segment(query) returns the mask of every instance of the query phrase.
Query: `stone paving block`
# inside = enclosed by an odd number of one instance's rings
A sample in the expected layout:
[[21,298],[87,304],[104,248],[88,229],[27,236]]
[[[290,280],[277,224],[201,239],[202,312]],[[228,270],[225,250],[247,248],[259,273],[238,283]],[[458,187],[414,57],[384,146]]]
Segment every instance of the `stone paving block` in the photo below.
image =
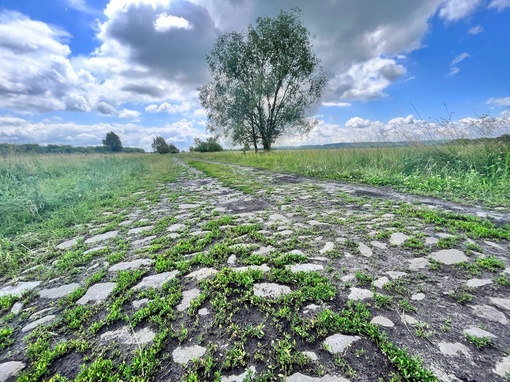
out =
[[144,277],[138,284],[133,287],[133,290],[138,290],[146,288],[159,288],[163,284],[168,281],[174,278],[179,274],[179,270],[174,270],[167,272],[161,273],[150,276]]
[[472,279],[471,279],[466,282],[466,286],[470,287],[475,288],[491,284],[493,283],[492,280],[488,279],[480,279],[474,278]]
[[130,229],[127,234],[130,235],[135,235],[145,231],[151,230],[155,227],[152,225],[147,225],[149,226],[138,227]]
[[462,251],[455,249],[447,249],[431,253],[428,257],[437,261],[443,264],[449,265],[456,264],[468,261],[467,256]]
[[20,371],[24,369],[26,365],[22,362],[18,361],[8,361],[10,362],[6,362],[0,363],[0,382],[5,382],[12,378],[16,377],[19,373]]
[[285,382],[349,382],[349,380],[342,377],[334,376],[327,374],[321,377],[313,377],[305,375],[301,373],[295,373],[290,376],[285,378]]
[[138,259],[133,261],[125,262],[121,262],[113,265],[108,268],[109,273],[110,272],[114,272],[124,270],[135,269],[139,268],[143,266],[148,266],[154,263],[154,260],[150,259]]
[[496,338],[498,337],[489,332],[477,327],[473,327],[463,330],[464,334],[474,336],[480,338]]
[[282,295],[286,294],[291,293],[291,289],[287,286],[274,283],[258,283],[253,286],[254,295],[259,297],[276,298]]
[[499,308],[509,311],[510,311],[510,298],[505,299],[503,298],[495,298],[493,297],[489,299],[491,303]]
[[50,315],[43,317],[23,327],[21,330],[22,333],[25,333],[34,329],[40,325],[50,322],[55,319],[56,316],[54,315]]
[[39,295],[41,298],[54,299],[60,298],[68,295],[72,293],[80,287],[81,286],[77,283],[72,283],[49,289],[44,289],[39,292]]
[[373,297],[373,292],[369,290],[352,287],[350,293],[348,297],[348,299],[357,301],[361,301],[367,299],[372,299]]
[[479,317],[484,318],[488,320],[498,322],[504,325],[507,325],[508,321],[505,314],[493,307],[488,305],[472,305],[470,307],[475,315]]
[[0,290],[0,297],[7,295],[11,295],[17,297],[21,297],[24,292],[29,291],[37,287],[42,282],[38,281],[34,281],[32,282],[19,282],[14,285],[10,285],[6,286],[1,289]]
[[56,249],[67,249],[72,247],[76,245],[78,241],[79,238],[74,238],[63,242],[56,246]]
[[172,353],[172,355],[174,362],[185,365],[190,361],[194,359],[198,359],[204,355],[207,349],[204,347],[195,345],[188,347],[179,347],[175,349]]
[[201,280],[209,277],[219,272],[215,269],[211,268],[203,268],[196,271],[190,273],[185,276],[185,278],[193,278],[197,280]]
[[100,340],[103,342],[110,343],[114,341],[122,344],[133,345],[140,345],[150,343],[154,338],[156,334],[149,328],[138,329],[134,331],[128,326],[124,326],[116,330],[106,332],[100,335]]
[[374,281],[373,280],[373,285],[378,288],[381,289],[388,283],[391,281],[386,277],[384,276],[380,278]]
[[91,301],[94,302],[99,302],[104,300],[108,297],[115,287],[116,283],[109,282],[105,283],[98,283],[91,286],[87,291],[85,295],[80,298],[77,302],[77,304],[84,305]]
[[200,290],[195,288],[190,290],[183,291],[183,295],[181,303],[179,303],[175,308],[179,311],[183,311],[190,307],[191,305],[192,300],[196,299],[200,294]]
[[321,271],[325,268],[321,265],[319,264],[315,264],[309,263],[311,264],[297,264],[287,265],[286,268],[288,269],[293,273],[302,272],[306,272]]
[[254,375],[255,371],[256,373],[256,369],[253,365],[246,370],[246,371],[241,374],[238,375],[222,376],[220,381],[223,382],[242,382],[248,379],[245,379],[250,375]]
[[409,269],[412,270],[417,270],[421,269],[426,268],[430,265],[429,259],[421,257],[423,258],[416,258],[409,260]]
[[324,254],[328,252],[333,250],[335,246],[333,242],[327,242],[324,246],[319,252],[320,254]]
[[493,371],[496,374],[502,377],[506,377],[510,372],[510,356],[508,356],[503,358],[500,362],[496,363],[495,367]]
[[410,237],[400,232],[395,232],[397,233],[393,233],[390,237],[390,244],[393,245],[400,246]]
[[454,343],[440,342],[439,341],[438,346],[442,354],[446,356],[458,356],[463,355],[468,358],[471,358],[471,354],[468,348],[464,345],[458,342]]
[[118,235],[118,231],[114,230],[116,231],[112,231],[97,235],[96,235],[85,240],[85,244],[91,244],[103,241],[114,238]]
[[362,338],[358,336],[352,336],[339,334],[335,334],[328,337],[324,340],[323,344],[325,349],[331,353],[334,354],[342,353],[354,342]]
[[376,316],[372,318],[371,323],[376,324],[381,326],[390,328],[394,327],[394,323],[389,319],[383,316]]
[[358,249],[363,256],[367,257],[371,257],[373,254],[372,250],[366,245],[363,243],[358,243]]

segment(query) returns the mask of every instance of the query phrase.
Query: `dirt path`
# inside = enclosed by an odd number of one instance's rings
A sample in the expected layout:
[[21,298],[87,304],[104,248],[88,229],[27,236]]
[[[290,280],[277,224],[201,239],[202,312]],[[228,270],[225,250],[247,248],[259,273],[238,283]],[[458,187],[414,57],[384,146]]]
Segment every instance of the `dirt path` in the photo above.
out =
[[70,380],[210,380],[365,381],[434,380],[433,375],[442,381],[503,381],[510,370],[510,241],[476,237],[476,229],[465,233],[446,218],[433,223],[428,215],[414,213],[414,208],[439,214],[444,211],[490,217],[497,225],[510,221],[507,211],[487,211],[372,189],[236,167],[237,175],[259,185],[251,195],[223,186],[220,182],[179,161],[179,181],[139,194],[138,205],[126,211],[105,211],[113,222],[103,227],[91,227],[90,235],[70,239],[54,248],[40,248],[55,252],[54,263],[26,271],[19,279],[0,286],[0,296],[13,295],[10,309],[2,311],[0,338],[0,381],[19,380]]

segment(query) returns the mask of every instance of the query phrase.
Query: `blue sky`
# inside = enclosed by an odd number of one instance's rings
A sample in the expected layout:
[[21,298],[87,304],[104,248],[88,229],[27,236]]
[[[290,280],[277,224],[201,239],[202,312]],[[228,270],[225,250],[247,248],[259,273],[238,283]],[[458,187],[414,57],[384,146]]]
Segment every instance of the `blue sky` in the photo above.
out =
[[[197,97],[196,88],[209,80],[204,58],[219,34],[232,30],[242,31],[260,15],[275,16],[282,8],[301,7],[305,24],[315,36],[315,49],[330,77],[321,105],[315,112],[321,122],[305,137],[284,137],[278,144],[317,144],[382,139],[388,140],[474,136],[481,132],[476,128],[478,116],[489,115],[494,118],[495,134],[510,133],[510,48],[510,0],[430,0],[419,2],[400,0],[316,1],[300,0],[112,0],[3,0],[0,4],[0,142],[19,143],[98,145],[107,132],[116,131],[125,146],[141,147],[149,151],[153,137],[160,135],[182,149],[189,148],[194,137],[205,138],[206,119]],[[447,127],[441,122],[448,118],[452,119]]]

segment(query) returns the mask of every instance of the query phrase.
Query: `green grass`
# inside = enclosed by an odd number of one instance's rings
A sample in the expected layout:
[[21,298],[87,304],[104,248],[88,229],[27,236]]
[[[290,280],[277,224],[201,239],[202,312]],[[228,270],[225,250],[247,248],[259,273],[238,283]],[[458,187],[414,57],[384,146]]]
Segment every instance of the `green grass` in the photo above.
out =
[[232,163],[283,172],[292,173],[321,178],[392,187],[404,191],[425,195],[431,195],[462,202],[483,203],[489,206],[510,206],[510,195],[507,191],[510,187],[510,144],[503,142],[482,142],[478,143],[435,146],[416,145],[408,147],[335,149],[323,150],[285,150],[259,154],[235,152],[187,154],[195,160],[209,160]]
[[[0,278],[16,276],[22,268],[43,263],[49,259],[45,256],[31,257],[31,250],[41,245],[54,244],[79,234],[88,233],[83,225],[90,222],[116,224],[115,219],[121,219],[123,215],[102,216],[101,211],[120,211],[130,205],[139,196],[133,195],[137,190],[154,190],[156,186],[176,179],[177,173],[170,156],[139,155],[59,155],[11,157],[0,158],[0,240]],[[69,265],[76,261],[71,253],[68,255]],[[151,195],[146,193],[145,197],[150,200]],[[81,256],[81,251],[75,255]]]

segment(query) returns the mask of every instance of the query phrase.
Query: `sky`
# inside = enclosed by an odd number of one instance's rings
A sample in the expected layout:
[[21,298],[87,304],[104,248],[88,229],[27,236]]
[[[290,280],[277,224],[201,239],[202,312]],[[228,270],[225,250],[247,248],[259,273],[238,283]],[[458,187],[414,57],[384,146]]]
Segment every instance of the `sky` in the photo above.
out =
[[[274,17],[282,10],[300,7],[305,25],[314,37],[314,50],[330,77],[320,104],[314,111],[320,122],[307,136],[285,136],[275,143],[281,145],[321,144],[325,143],[434,138],[510,133],[510,0],[384,0],[89,0],[0,0],[0,143],[100,145],[107,132],[114,131],[125,145],[149,150],[154,137],[161,136],[181,149],[190,148],[194,138],[205,139],[207,119],[198,99],[197,88],[210,80],[205,60],[218,36],[229,31],[243,31],[260,16]],[[493,119],[487,132],[477,120],[486,115]]]

